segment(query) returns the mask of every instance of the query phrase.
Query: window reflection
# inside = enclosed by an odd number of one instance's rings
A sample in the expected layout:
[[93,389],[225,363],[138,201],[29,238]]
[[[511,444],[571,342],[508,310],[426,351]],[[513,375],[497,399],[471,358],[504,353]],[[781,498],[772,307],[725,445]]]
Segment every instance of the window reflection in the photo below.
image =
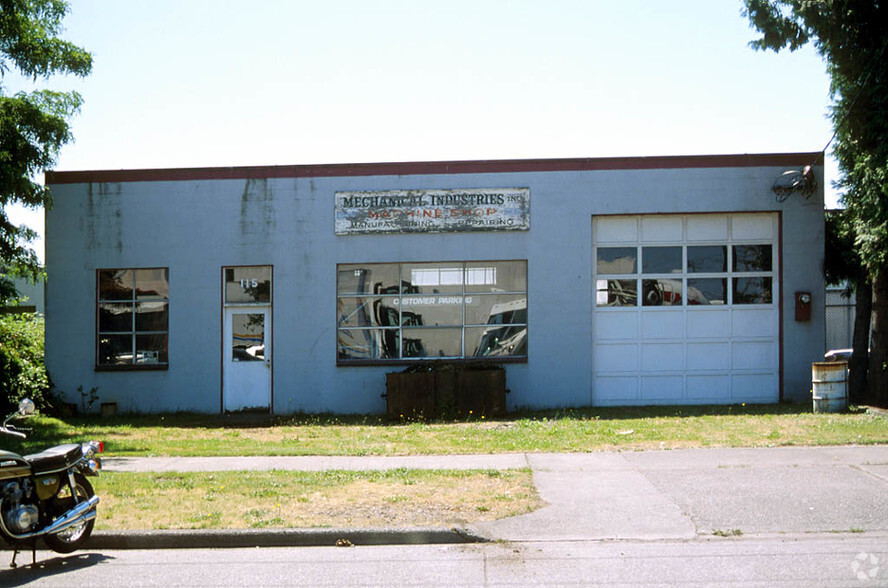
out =
[[110,366],[117,366],[131,364],[133,363],[133,348],[132,335],[101,335],[99,338],[98,353],[98,361],[99,365]]
[[354,294],[400,294],[400,289],[399,285],[400,281],[398,264],[345,264],[338,267],[337,287],[339,295]]
[[689,273],[722,273],[727,271],[727,246],[687,246],[687,264]]
[[136,269],[103,269],[97,271],[97,333],[96,362],[99,367],[162,365],[168,364],[169,286],[169,268],[142,268]]
[[476,324],[511,324],[527,322],[527,301],[526,296],[518,295],[498,295],[494,296],[482,296],[466,297],[466,316],[465,321],[467,325]]
[[432,294],[443,293],[463,293],[464,264],[437,264],[406,264],[402,265],[401,273],[402,279],[409,288],[402,293]]
[[137,331],[165,331],[168,324],[168,302],[141,302],[136,305],[135,316],[136,323],[135,327]]
[[133,286],[134,274],[133,270],[99,270],[99,300],[110,301],[124,300],[128,301],[133,299]]
[[527,355],[527,325],[510,325],[508,326],[479,328],[475,327],[466,329],[466,347],[471,350],[470,355],[477,357],[492,357],[523,356]]
[[268,266],[256,266],[254,267],[234,267],[225,269],[225,302],[230,304],[253,303],[267,303],[271,301],[272,283],[272,268]]
[[162,364],[168,363],[168,334],[162,334],[136,335],[136,352],[135,363],[139,365]]
[[453,358],[462,356],[462,330],[458,328],[404,328],[402,331],[403,335],[402,344],[402,356],[406,358],[428,357],[433,358]]
[[152,269],[141,269],[135,270],[135,296],[137,300],[164,299],[169,298],[169,289],[168,268],[154,268]]
[[770,304],[772,301],[772,277],[744,277],[744,278],[733,278],[733,304]]
[[657,274],[682,273],[682,246],[671,246],[669,247],[642,247],[642,273],[649,274]]
[[727,278],[688,278],[687,296],[689,305],[723,305],[727,303]]
[[630,274],[636,272],[637,248],[633,247],[599,247],[597,250],[597,272],[600,274]]
[[527,287],[526,263],[518,261],[499,261],[497,262],[472,263],[466,264],[466,283],[465,288],[467,293],[522,292],[526,291]]
[[99,306],[99,332],[123,332],[132,331],[133,327],[133,303],[101,303]]
[[637,306],[637,280],[597,280],[596,304],[600,306]]
[[265,315],[261,313],[244,313],[232,315],[232,361],[265,361]]
[[339,360],[367,360],[398,359],[400,350],[399,329],[363,329],[361,330],[339,330],[337,347]]
[[733,270],[739,272],[771,271],[772,267],[772,249],[771,245],[735,245],[733,248]]
[[445,296],[403,296],[400,300],[401,313],[405,325],[425,325],[430,326],[461,325],[463,320],[463,307],[464,297],[451,295]]
[[467,262],[388,264],[344,264],[337,266],[337,356],[340,361],[428,358],[459,358],[489,355],[522,356],[526,351],[527,307],[527,261],[477,261]]
[[643,280],[642,284],[643,294],[643,306],[666,306],[681,305],[683,297],[683,289],[681,280],[673,280],[661,279],[659,280]]

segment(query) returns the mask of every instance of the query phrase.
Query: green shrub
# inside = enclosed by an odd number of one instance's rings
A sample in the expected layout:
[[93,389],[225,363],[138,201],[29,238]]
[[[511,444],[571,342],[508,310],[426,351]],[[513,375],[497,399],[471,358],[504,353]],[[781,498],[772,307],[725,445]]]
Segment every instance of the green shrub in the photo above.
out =
[[30,397],[36,404],[38,408],[45,409],[49,407],[51,383],[44,364],[44,318],[31,314],[8,314],[0,316],[0,403],[3,409],[1,416],[9,413],[21,398]]

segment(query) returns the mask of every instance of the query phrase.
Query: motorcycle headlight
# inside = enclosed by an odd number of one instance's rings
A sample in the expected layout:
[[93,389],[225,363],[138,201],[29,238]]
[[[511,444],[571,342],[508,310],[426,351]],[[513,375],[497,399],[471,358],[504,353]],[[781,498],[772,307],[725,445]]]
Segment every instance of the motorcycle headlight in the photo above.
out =
[[82,451],[84,458],[89,459],[94,455],[98,453],[102,453],[104,448],[102,442],[96,441],[90,441],[81,445]]

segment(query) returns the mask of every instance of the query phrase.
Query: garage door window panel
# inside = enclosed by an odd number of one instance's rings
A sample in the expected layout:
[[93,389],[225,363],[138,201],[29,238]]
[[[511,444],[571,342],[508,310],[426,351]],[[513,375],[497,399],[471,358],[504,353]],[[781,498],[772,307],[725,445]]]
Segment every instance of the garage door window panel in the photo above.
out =
[[637,295],[638,287],[637,280],[625,280],[601,279],[596,281],[597,286],[596,299],[597,306],[624,307],[633,307],[637,305]]
[[633,274],[637,272],[637,247],[602,247],[597,249],[597,270],[599,274],[610,274],[614,275]]

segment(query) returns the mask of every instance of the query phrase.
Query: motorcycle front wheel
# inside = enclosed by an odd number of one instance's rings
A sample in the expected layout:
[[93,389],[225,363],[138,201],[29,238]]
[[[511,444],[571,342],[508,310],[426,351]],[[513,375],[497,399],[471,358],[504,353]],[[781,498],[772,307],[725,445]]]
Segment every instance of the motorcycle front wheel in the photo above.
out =
[[[87,541],[94,527],[95,518],[72,526],[58,533],[44,536],[44,541],[49,548],[58,553],[70,553],[79,549]],[[76,494],[79,502],[90,498],[94,495],[94,491],[89,481],[81,474],[75,472],[74,477]],[[60,516],[72,508],[75,504],[69,488],[65,487],[64,492],[55,498],[53,502],[56,516]]]

